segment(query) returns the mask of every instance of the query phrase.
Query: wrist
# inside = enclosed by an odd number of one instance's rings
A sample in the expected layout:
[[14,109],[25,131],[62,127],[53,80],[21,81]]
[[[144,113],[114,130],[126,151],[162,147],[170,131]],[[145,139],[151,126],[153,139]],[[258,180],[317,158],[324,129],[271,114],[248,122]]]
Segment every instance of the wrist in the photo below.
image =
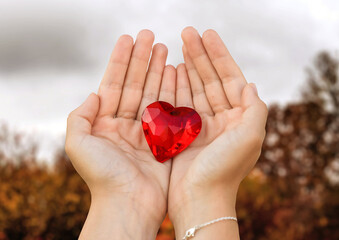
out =
[[[222,217],[228,217],[226,216],[237,217],[235,208],[237,189],[223,189],[215,187],[204,191],[191,191],[184,196],[178,196],[182,198],[182,204],[172,205],[170,202],[169,216],[174,226],[177,239],[182,239],[182,238],[187,230],[197,225]],[[203,229],[201,229],[194,239],[226,239],[225,236],[229,239],[239,239],[238,223],[234,221],[226,221],[224,222],[219,222],[211,225]],[[212,237],[211,233],[217,233],[216,236],[220,236],[222,238]]]
[[107,194],[92,194],[90,210],[83,228],[79,239],[83,240],[88,239],[131,239],[135,240],[140,239],[146,240],[155,239],[160,225],[161,223],[153,219],[152,215],[148,213],[148,210],[140,203],[134,199],[130,199],[115,195]]

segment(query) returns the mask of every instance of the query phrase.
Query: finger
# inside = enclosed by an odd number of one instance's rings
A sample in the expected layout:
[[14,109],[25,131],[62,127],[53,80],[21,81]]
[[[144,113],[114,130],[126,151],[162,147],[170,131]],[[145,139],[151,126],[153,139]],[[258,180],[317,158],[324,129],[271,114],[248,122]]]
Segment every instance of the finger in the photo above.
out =
[[141,102],[139,108],[137,116],[137,120],[140,120],[143,112],[146,107],[153,102],[157,101],[159,94],[162,76],[165,67],[168,50],[164,44],[157,43],[159,44],[154,45],[150,62],[150,65],[147,73],[145,85]]
[[255,85],[251,83],[245,86],[242,93],[242,97],[241,101],[242,107],[244,111],[242,119],[242,124],[248,127],[246,128],[252,130],[247,132],[248,134],[253,133],[253,136],[258,137],[263,141],[265,134],[265,128],[267,117],[268,112],[266,104],[259,98]]
[[247,83],[245,78],[242,73],[240,69],[230,54],[222,40],[219,36],[216,31],[212,30],[208,30],[204,32],[202,37],[202,41],[209,56],[222,82],[224,90],[230,103],[234,107],[241,106],[241,97],[243,89]]
[[175,99],[176,79],[176,68],[171,65],[167,65],[164,70],[163,77],[161,85],[159,97],[159,101],[164,101],[169,103],[173,106],[175,106]]
[[133,38],[128,35],[122,35],[118,40],[111,55],[109,62],[102,80],[99,87],[98,94],[100,98],[100,108],[98,116],[103,116],[108,115],[112,116],[116,113],[121,95],[122,92],[122,88],[133,47]]
[[99,108],[99,98],[96,94],[92,93],[88,97],[83,104],[69,114],[67,121],[66,144],[68,144],[70,139],[74,139],[74,137],[83,137],[83,136],[91,134],[91,129],[94,121],[97,115]]
[[177,65],[177,69],[176,98],[176,106],[179,107],[185,106],[188,107],[193,108],[193,103],[191,89],[187,72],[186,67],[184,63]]
[[192,93],[193,99],[193,104],[198,113],[213,116],[214,114],[210,105],[207,99],[202,81],[190,57],[187,52],[185,45],[184,44],[182,49],[188,75]]
[[211,107],[215,113],[223,111],[230,108],[231,106],[228,101],[225,93],[223,89],[221,81],[209,58],[206,51],[204,47],[200,36],[198,32],[192,27],[188,27],[183,30],[181,35],[188,53],[192,60],[195,67],[201,78],[203,82],[206,95]]
[[147,68],[149,59],[151,52],[154,39],[154,34],[149,30],[143,30],[139,32],[136,40],[128,68],[126,77],[120,102],[116,116],[126,118],[135,119],[140,103],[142,96]]

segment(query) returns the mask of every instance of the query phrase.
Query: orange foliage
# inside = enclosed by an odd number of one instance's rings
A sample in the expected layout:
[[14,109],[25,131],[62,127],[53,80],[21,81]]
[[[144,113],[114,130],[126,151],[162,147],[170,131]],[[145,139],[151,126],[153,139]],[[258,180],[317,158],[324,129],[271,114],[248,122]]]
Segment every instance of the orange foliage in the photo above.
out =
[[[292,239],[296,240],[307,239],[312,240],[321,239],[325,240],[339,239],[339,220],[337,216],[339,211],[338,153],[339,139],[339,104],[338,61],[325,54],[320,54],[316,62],[318,73],[310,75],[310,88],[305,94],[304,102],[283,107],[271,106],[267,126],[267,137],[264,143],[262,154],[255,168],[240,186],[237,198],[237,211],[241,239]],[[58,154],[52,166],[36,162],[35,145],[28,147],[27,143],[23,144],[19,135],[9,133],[5,128],[0,128],[0,240],[23,239],[27,240],[70,239],[77,239],[89,209],[90,197],[88,188],[74,169],[63,151]],[[157,235],[157,240],[174,240],[174,229],[167,215]],[[326,84],[318,84],[315,79],[318,74]],[[324,92],[330,95],[323,101]]]

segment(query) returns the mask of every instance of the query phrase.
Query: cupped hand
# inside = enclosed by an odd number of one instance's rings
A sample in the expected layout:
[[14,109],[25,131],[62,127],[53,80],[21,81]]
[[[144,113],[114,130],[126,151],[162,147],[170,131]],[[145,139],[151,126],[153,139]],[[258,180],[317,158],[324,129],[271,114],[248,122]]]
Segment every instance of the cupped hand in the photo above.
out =
[[[115,199],[120,199],[120,211],[127,211],[123,203],[131,203],[130,207],[141,216],[140,222],[151,221],[155,223],[157,229],[165,217],[167,206],[167,197],[171,164],[171,160],[163,164],[155,160],[145,140],[140,119],[143,109],[149,104],[158,100],[166,101],[174,105],[175,95],[176,72],[173,66],[166,66],[167,50],[166,46],[162,44],[157,44],[152,48],[154,36],[150,30],[142,30],[138,35],[134,45],[132,36],[123,35],[119,38],[112,53],[111,57],[97,94],[91,94],[83,104],[69,115],[65,148],[75,168],[88,185],[93,199],[102,197],[111,196]],[[152,51],[152,55],[149,65],[148,62]]]
[[234,208],[237,190],[240,183],[254,166],[261,152],[261,146],[264,139],[267,114],[267,107],[258,96],[255,85],[247,83],[240,69],[231,56],[218,34],[213,30],[207,30],[201,38],[199,34],[193,27],[187,27],[182,31],[183,47],[183,52],[185,63],[177,66],[176,106],[188,106],[194,108],[202,118],[202,130],[198,136],[187,149],[173,159],[169,193],[169,215],[175,226],[177,231],[182,233],[183,227],[190,222],[191,226],[202,223],[202,219],[209,220],[226,215],[236,215]]

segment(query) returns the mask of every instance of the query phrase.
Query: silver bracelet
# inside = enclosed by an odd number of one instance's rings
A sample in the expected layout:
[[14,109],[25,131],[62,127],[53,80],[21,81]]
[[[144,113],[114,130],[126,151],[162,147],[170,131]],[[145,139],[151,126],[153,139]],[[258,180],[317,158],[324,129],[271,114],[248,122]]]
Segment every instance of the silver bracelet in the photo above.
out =
[[187,230],[185,236],[184,235],[183,240],[186,240],[190,238],[194,237],[197,230],[214,223],[225,220],[232,220],[237,221],[237,218],[233,217],[223,217],[207,222],[206,223],[194,226],[194,227]]

